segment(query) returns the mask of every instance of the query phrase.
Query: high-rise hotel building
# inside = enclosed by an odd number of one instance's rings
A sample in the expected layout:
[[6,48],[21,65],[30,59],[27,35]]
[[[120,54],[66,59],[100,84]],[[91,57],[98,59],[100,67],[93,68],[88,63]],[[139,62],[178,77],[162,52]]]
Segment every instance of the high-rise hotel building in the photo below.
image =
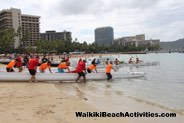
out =
[[113,44],[114,36],[113,28],[109,26],[108,27],[104,27],[96,28],[95,31],[95,43],[99,45],[110,46]]
[[18,48],[20,45],[21,44],[25,47],[30,46],[34,46],[36,41],[38,41],[40,38],[40,21],[39,23],[40,16],[30,15],[25,14],[21,14],[21,10],[20,9],[10,8],[12,9],[8,9],[0,11],[0,29],[3,29],[14,28],[14,29],[16,32],[19,28],[20,26],[22,33],[22,37],[27,37],[26,40],[22,40],[22,44],[20,41],[19,37],[15,37],[14,48]]

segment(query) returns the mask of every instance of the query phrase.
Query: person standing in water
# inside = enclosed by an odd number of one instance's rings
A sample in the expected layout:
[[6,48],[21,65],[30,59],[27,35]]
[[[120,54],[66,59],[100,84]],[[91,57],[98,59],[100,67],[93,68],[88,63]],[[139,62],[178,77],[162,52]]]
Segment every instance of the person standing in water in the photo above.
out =
[[109,64],[106,60],[106,71],[107,79],[108,81],[112,79],[111,70],[112,69],[115,71],[117,71],[113,68],[112,64],[113,66],[113,62],[111,60]]
[[87,67],[87,72],[90,73],[94,70],[97,72],[95,73],[98,73],[96,68],[96,64],[94,60],[88,68]]
[[70,62],[68,60],[67,62],[63,61],[58,65],[58,73],[65,73],[64,69],[68,69],[68,72],[70,72],[69,65],[70,67]]

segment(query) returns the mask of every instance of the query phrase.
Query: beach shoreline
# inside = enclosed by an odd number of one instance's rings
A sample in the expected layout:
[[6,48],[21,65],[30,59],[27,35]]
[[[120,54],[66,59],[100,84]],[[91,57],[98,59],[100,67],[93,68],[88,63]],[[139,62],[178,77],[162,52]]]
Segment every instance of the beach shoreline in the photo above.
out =
[[[122,112],[141,112],[145,111],[154,112],[171,112],[166,110],[155,107],[139,102],[134,101],[124,96],[119,102],[113,102],[113,99],[118,97],[118,93],[116,96],[112,93],[107,91],[107,96],[102,96],[96,95],[96,91],[92,89],[88,91],[84,91],[86,85],[83,83],[72,83],[68,84],[60,83],[55,84],[51,83],[37,83],[17,82],[13,83],[9,82],[1,82],[0,87],[0,117],[1,121],[8,123],[14,122],[15,123],[28,123],[37,122],[42,123],[40,122],[49,123],[81,123],[85,122],[92,123],[110,123],[114,122],[119,123],[124,123],[131,122],[129,123],[140,122],[150,122],[150,123],[159,121],[163,123],[168,123],[177,121],[177,123],[182,123],[183,116],[179,116],[174,118],[110,118],[106,117],[104,118],[86,117],[78,118],[75,116],[75,112],[99,112],[103,111],[108,112],[112,112],[116,113],[121,111]],[[123,95],[120,92],[119,95]],[[95,92],[91,93],[90,91]]]

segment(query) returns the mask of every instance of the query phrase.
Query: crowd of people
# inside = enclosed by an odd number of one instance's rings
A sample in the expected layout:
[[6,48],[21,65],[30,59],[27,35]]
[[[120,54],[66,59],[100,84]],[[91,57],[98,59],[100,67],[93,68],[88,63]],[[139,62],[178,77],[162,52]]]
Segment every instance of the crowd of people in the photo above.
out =
[[[51,68],[51,62],[44,54],[41,60],[39,60],[39,56],[32,55],[28,55],[26,54],[22,59],[21,56],[17,54],[14,59],[13,59],[7,64],[6,68],[7,72],[14,72],[14,67],[18,68],[20,73],[21,72],[27,68],[31,76],[31,79],[30,79],[33,83],[36,79],[35,76],[37,72],[37,67],[40,65],[39,69],[40,73],[45,73],[46,69],[48,68],[50,72],[51,73],[52,73]],[[98,73],[97,68],[97,64],[100,62],[94,58],[89,66],[86,69],[86,60],[81,58],[79,60],[75,70],[73,71],[71,71],[69,67],[70,65],[69,56],[66,56],[66,59],[64,56],[62,59],[57,68],[58,68],[58,73],[64,73],[66,72],[65,68],[66,69],[69,71],[66,73],[78,73],[78,77],[76,79],[76,83],[82,76],[85,83],[86,81],[86,74],[89,73],[95,72]],[[113,62],[108,59],[107,59],[105,63],[106,65],[106,70],[107,80],[111,80],[112,79],[111,70],[112,68],[115,72],[115,70],[113,67]],[[118,59],[117,59],[114,61],[115,65],[118,65],[119,63]],[[24,66],[23,68],[23,64],[24,62]],[[23,58],[23,63],[22,61]]]

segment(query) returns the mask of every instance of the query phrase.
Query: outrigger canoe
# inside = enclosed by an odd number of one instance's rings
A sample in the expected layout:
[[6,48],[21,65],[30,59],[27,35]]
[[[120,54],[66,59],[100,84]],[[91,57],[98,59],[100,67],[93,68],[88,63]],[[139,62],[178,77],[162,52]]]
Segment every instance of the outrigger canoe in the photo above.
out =
[[[76,73],[37,73],[36,76],[36,80],[39,81],[56,81],[75,81],[78,76],[78,74]],[[17,82],[22,81],[29,81],[31,76],[28,72],[24,72],[20,73],[14,72],[10,73],[4,72],[0,72],[0,80],[1,82],[10,81],[8,82],[13,81]],[[124,73],[114,72],[113,74],[112,72],[113,79],[123,79],[132,78],[143,77],[145,74],[145,72],[130,72]],[[106,80],[107,78],[106,74],[104,73],[90,73],[86,74],[86,79],[89,80]]]

